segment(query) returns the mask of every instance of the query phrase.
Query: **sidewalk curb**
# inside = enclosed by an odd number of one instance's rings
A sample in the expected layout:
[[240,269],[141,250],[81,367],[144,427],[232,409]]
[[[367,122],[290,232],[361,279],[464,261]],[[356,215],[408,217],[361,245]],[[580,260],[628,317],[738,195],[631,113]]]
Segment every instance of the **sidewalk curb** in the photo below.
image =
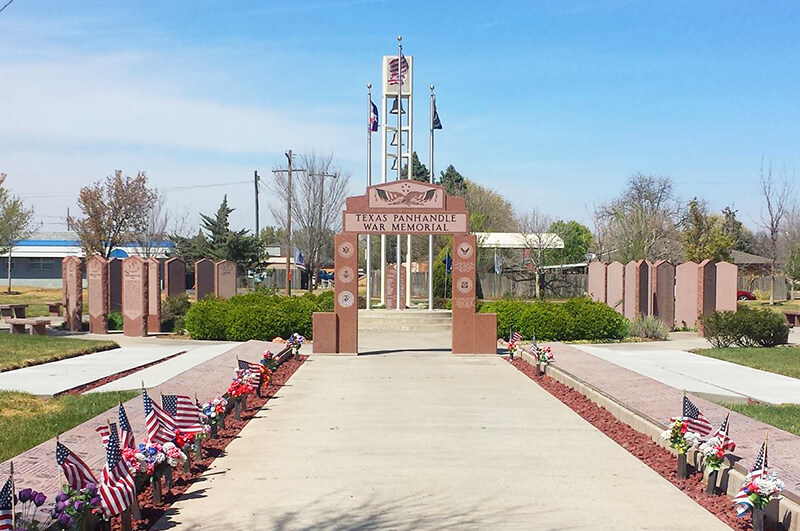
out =
[[[544,369],[546,375],[578,392],[599,406],[611,413],[614,417],[651,438],[656,443],[677,456],[677,452],[670,448],[667,442],[660,438],[660,434],[666,429],[665,425],[627,406],[610,395],[553,364],[547,364]],[[785,495],[778,502],[772,501],[765,510],[768,522],[780,525],[787,531],[800,531],[800,498],[797,494],[785,491]],[[742,465],[737,464],[720,470],[718,477],[718,486],[728,497],[733,498],[738,492],[747,472]],[[536,359],[527,352],[518,352],[517,355],[530,364],[537,364]],[[692,451],[687,454],[687,460],[692,466],[697,466],[697,452]]]

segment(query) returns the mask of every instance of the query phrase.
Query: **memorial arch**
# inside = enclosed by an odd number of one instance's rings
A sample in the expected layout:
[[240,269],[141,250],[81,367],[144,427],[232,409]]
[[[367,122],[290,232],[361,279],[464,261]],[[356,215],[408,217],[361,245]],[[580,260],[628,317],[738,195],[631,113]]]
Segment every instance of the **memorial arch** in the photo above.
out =
[[[358,354],[358,234],[395,234],[408,235],[446,234],[453,236],[452,349],[453,354],[496,354],[496,314],[477,314],[475,309],[477,240],[469,232],[469,217],[464,198],[447,195],[445,187],[411,180],[401,180],[368,187],[364,195],[347,198],[343,218],[343,232],[335,236],[334,247],[335,289],[335,304],[333,312],[318,312],[313,315],[313,353],[318,354]],[[395,297],[405,297],[399,290],[395,290]]]

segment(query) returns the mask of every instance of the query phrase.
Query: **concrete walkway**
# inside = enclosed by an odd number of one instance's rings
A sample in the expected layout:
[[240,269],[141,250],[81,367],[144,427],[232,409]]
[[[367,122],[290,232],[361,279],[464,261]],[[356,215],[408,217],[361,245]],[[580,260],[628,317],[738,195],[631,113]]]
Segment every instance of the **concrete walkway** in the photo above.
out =
[[706,348],[710,346],[705,340],[693,334],[694,338],[679,333],[671,336],[673,340],[666,342],[626,343],[602,345],[571,345],[577,349],[675,388],[714,400],[730,402],[747,402],[748,398],[772,404],[800,403],[800,379],[793,378],[687,352],[680,349],[695,348]]
[[725,525],[499,357],[491,356],[454,356],[448,353],[407,352],[353,357],[313,357],[300,369],[273,402],[250,422],[226,452],[153,528],[158,529],[248,530],[253,529],[557,529],[580,528],[611,529],[728,529]]
[[[160,340],[153,338],[136,338],[130,341],[120,340],[120,348],[0,373],[0,389],[21,391],[43,396],[50,396],[116,373],[132,369],[183,352],[188,352],[203,348],[204,350],[184,362],[178,360],[188,354],[176,357],[173,363],[164,368],[159,368],[160,364],[147,370],[147,374],[153,381],[145,380],[148,386],[156,385],[194,366],[234,347],[236,343],[214,344],[199,342]],[[111,385],[108,390],[140,388],[144,372],[137,374],[134,385],[123,387]],[[116,340],[120,338],[114,336],[94,336]]]

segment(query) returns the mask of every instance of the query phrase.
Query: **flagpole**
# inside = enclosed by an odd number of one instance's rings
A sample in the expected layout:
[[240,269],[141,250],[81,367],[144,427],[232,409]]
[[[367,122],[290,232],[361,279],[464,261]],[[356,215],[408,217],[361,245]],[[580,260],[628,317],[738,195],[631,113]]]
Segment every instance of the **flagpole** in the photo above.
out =
[[14,476],[14,465],[12,460],[10,466],[11,491],[12,519],[12,529],[16,531],[16,496],[15,498],[16,490]]
[[[402,99],[402,91],[404,80],[402,73],[402,36],[397,35],[398,45],[398,62],[397,66],[398,72],[398,90],[397,94],[398,108],[397,112],[398,120],[397,175],[397,181],[401,180],[402,174],[402,127],[403,121],[402,116],[403,112]],[[396,311],[401,311],[401,236],[398,232],[396,239]]]
[[[434,111],[434,85],[430,85],[431,94],[430,95],[430,129],[429,152],[429,181],[432,185],[434,178],[434,131],[433,127]],[[428,243],[428,287],[429,311],[434,310],[433,297],[433,234],[429,234]]]
[[[372,162],[371,149],[372,127],[372,109],[371,90],[372,86],[370,82],[367,85],[368,93],[367,104],[368,118],[367,141],[367,187],[371,186],[372,182]],[[371,307],[371,235],[367,233],[366,240],[366,308],[368,311]]]

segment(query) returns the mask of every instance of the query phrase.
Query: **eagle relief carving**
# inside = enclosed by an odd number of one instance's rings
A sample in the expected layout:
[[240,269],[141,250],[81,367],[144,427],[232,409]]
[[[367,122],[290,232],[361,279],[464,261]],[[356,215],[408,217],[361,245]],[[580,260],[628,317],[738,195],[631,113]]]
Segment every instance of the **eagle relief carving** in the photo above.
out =
[[376,208],[398,207],[403,208],[444,208],[444,197],[441,189],[431,185],[409,180],[403,180],[372,188],[369,198],[369,207]]

